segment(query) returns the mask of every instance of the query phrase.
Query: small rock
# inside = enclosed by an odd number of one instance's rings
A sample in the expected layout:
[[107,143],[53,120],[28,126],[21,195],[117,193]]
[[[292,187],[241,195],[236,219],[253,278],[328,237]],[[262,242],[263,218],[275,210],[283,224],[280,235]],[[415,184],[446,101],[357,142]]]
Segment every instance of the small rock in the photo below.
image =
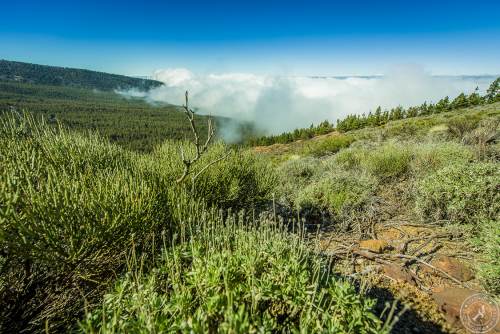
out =
[[371,240],[364,240],[360,242],[360,247],[361,249],[365,249],[376,253],[381,253],[385,251],[385,250],[389,248],[389,245],[387,241],[383,240],[373,239],[369,239]]
[[[431,261],[431,264],[437,268],[442,270],[452,276],[463,282],[471,280],[474,276],[473,272],[465,265],[460,261],[454,258],[448,256],[440,255]],[[422,268],[424,272],[431,272],[439,274],[439,273],[430,268],[426,266]]]
[[387,264],[382,267],[382,268],[384,275],[394,280],[408,283],[415,286],[415,282],[413,278],[407,270],[398,265],[394,264]]

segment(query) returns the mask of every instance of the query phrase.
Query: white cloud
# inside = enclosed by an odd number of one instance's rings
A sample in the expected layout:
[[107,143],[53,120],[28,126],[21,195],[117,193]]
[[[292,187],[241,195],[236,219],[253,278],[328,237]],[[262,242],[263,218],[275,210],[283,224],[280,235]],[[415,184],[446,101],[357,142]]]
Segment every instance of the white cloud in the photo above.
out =
[[445,96],[452,98],[462,92],[472,92],[477,85],[481,90],[485,90],[492,78],[435,77],[424,71],[421,67],[408,65],[396,67],[383,77],[365,78],[354,77],[344,78],[324,78],[263,76],[247,73],[231,73],[198,75],[186,69],[155,70],[154,79],[164,82],[164,86],[151,90],[147,95],[147,99],[154,101],[161,101],[179,105],[183,104],[184,93],[187,89],[190,94],[190,104],[199,109],[200,113],[224,116],[242,120],[253,121],[258,126],[269,133],[278,133],[300,127],[305,127],[326,119],[332,122],[351,113],[361,114],[373,110],[379,105],[386,109],[399,105],[408,106],[420,104],[426,101],[436,101]]

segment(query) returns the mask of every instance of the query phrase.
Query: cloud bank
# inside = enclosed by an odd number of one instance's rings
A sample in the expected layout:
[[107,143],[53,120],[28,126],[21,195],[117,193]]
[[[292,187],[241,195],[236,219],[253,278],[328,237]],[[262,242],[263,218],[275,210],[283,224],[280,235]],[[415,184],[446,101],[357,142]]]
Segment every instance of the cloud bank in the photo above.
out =
[[462,92],[470,93],[478,86],[483,92],[492,80],[492,77],[437,77],[431,75],[418,66],[400,66],[379,77],[348,77],[344,78],[324,77],[297,77],[257,75],[248,73],[230,73],[198,75],[184,68],[157,70],[152,77],[166,84],[146,93],[132,92],[126,93],[135,96],[142,96],[152,102],[165,102],[177,105],[183,105],[184,91],[189,90],[191,106],[199,109],[199,113],[230,117],[234,119],[254,122],[257,127],[269,134],[276,134],[296,128],[305,127],[326,119],[332,122],[349,114],[359,114],[373,111],[379,104],[383,108],[390,108],[400,105],[406,107],[423,103],[424,101],[435,102],[445,96],[452,98]]

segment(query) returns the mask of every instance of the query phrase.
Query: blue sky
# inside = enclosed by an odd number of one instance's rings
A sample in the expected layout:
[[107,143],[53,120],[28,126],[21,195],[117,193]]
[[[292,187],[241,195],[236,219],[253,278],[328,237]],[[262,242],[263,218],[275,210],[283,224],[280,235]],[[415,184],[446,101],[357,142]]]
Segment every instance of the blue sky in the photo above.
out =
[[0,58],[46,64],[86,68],[131,75],[149,75],[156,69],[185,67],[198,72],[251,72],[263,74],[328,75],[363,75],[383,73],[396,64],[417,64],[434,74],[500,74],[500,1],[330,1],[197,1],[22,1],[0,0]]

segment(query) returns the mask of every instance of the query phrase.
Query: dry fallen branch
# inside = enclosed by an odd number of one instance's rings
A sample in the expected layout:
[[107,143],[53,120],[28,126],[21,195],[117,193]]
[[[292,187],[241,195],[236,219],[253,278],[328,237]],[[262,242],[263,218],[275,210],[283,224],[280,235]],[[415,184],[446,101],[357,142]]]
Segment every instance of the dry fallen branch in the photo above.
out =
[[416,237],[405,240],[401,248],[401,253],[405,254],[407,252],[409,244],[416,241],[424,241],[424,243],[411,252],[412,255],[417,253],[418,252],[423,249],[433,241],[437,239],[446,238],[450,238],[455,236],[455,234],[451,233],[437,233],[439,234],[428,235]]

